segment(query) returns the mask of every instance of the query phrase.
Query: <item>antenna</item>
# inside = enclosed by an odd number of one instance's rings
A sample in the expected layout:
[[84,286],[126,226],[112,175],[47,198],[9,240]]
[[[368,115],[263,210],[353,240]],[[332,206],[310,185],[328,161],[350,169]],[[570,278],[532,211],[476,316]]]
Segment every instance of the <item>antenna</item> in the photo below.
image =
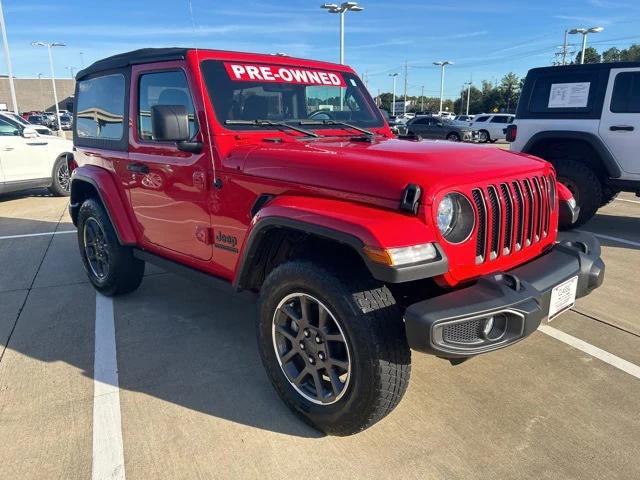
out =
[[[202,78],[201,64],[199,54],[199,50],[197,46],[197,32],[192,3],[192,0],[187,0],[189,9],[190,17],[192,25],[194,37],[196,41],[195,51],[199,74],[198,83],[200,90],[200,96],[203,102],[206,130],[206,137],[209,148],[213,173],[213,184],[217,189],[219,184],[218,182],[214,157],[213,152],[213,145],[211,137],[211,133],[209,119],[205,98],[205,93]],[[204,131],[202,135],[205,135]]]

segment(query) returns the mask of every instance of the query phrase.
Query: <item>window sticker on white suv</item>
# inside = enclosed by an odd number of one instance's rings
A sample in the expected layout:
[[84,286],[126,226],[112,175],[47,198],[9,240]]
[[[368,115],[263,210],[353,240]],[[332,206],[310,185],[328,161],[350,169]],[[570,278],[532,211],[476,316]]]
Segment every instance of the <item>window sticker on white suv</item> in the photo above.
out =
[[549,97],[548,108],[583,108],[587,107],[590,87],[590,82],[578,82],[576,83],[560,83],[551,85]]

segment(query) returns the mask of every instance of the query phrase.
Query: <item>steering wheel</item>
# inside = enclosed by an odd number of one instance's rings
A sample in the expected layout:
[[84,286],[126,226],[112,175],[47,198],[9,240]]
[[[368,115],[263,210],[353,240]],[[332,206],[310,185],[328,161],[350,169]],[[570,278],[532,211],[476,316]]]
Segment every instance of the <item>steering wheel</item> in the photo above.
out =
[[309,119],[324,120],[334,120],[334,118],[330,111],[326,110],[317,110],[309,115],[308,117]]

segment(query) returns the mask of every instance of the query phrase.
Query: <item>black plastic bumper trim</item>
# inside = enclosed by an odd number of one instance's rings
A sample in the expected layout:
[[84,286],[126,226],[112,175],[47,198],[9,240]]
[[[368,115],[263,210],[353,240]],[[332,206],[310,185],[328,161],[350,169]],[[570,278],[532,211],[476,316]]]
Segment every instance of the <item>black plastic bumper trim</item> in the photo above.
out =
[[[575,276],[579,277],[576,298],[583,297],[602,284],[604,276],[605,266],[600,256],[600,244],[592,235],[582,232],[561,232],[552,250],[534,260],[507,272],[481,277],[474,285],[411,305],[404,313],[407,338],[411,349],[447,358],[460,358],[473,356],[509,346],[531,334],[548,315],[552,288]],[[440,331],[444,325],[499,313],[505,311],[514,313],[514,319],[506,335],[495,341],[466,346],[444,342]],[[515,317],[522,317],[521,326]]]

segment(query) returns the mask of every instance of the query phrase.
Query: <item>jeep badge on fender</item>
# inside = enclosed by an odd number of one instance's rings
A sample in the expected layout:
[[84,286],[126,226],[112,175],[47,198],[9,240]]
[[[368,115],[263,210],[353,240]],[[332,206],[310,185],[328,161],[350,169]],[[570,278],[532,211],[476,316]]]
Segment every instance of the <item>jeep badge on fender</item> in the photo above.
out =
[[70,212],[78,231],[79,250],[90,282],[105,296],[135,291],[143,279],[146,261],[259,301],[256,330],[262,362],[274,387],[285,403],[308,423],[331,435],[351,435],[370,427],[390,413],[401,400],[409,382],[411,350],[456,362],[512,345],[530,335],[547,317],[558,315],[601,284],[605,273],[598,242],[585,232],[558,233],[558,219],[574,220],[580,212],[570,191],[558,182],[554,166],[538,158],[506,151],[395,137],[361,80],[348,66],[279,56],[177,48],[139,50],[102,59],[77,74]]

